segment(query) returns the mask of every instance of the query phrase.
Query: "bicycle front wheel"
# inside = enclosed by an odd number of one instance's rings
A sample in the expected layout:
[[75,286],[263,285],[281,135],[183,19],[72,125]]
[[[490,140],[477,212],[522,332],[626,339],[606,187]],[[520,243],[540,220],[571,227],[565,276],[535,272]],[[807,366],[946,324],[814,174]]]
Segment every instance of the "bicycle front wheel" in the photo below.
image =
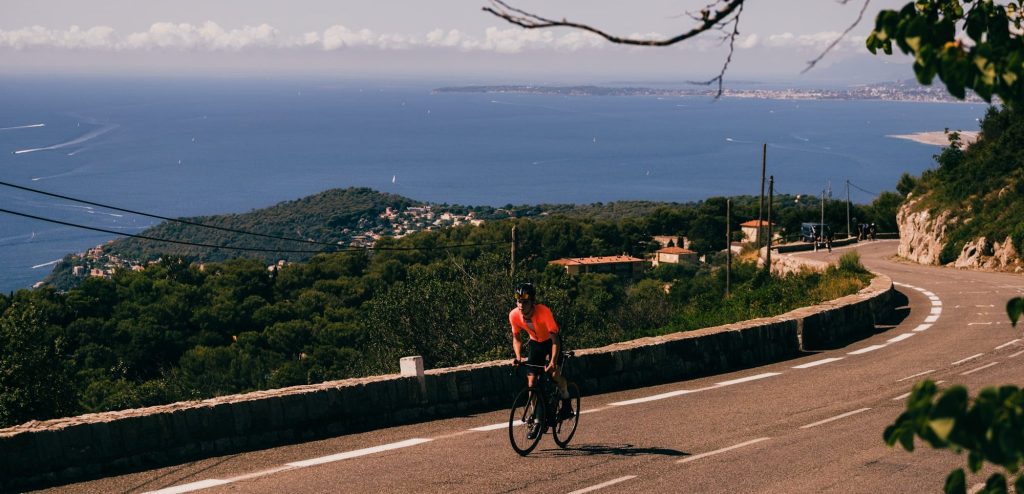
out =
[[560,402],[558,414],[555,419],[559,420],[553,428],[553,436],[554,440],[558,446],[564,449],[572,439],[576,431],[581,411],[581,394],[578,386],[574,383],[568,383],[567,388],[569,399],[570,409],[564,409],[564,402]]
[[539,396],[539,392],[533,388],[525,388],[518,394],[513,403],[511,410],[508,429],[510,441],[513,449],[521,456],[526,456],[537,446],[543,434],[546,424],[545,408]]

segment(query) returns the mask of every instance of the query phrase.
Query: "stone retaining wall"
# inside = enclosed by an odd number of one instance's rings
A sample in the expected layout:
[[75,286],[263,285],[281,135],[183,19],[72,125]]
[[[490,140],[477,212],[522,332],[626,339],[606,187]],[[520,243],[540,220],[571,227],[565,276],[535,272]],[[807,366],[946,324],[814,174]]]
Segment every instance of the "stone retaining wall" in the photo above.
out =
[[[93,414],[26,424],[0,430],[0,492],[36,487],[303,440],[506,407],[523,383],[510,377],[508,360],[426,371],[422,379],[390,375],[330,382],[131,410]],[[824,348],[849,339],[873,335],[875,317],[891,309],[892,281],[880,275],[862,292],[820,305],[803,308],[778,316],[577,351],[567,375],[579,382],[585,395],[679,380],[770,363],[799,355],[803,349]]]

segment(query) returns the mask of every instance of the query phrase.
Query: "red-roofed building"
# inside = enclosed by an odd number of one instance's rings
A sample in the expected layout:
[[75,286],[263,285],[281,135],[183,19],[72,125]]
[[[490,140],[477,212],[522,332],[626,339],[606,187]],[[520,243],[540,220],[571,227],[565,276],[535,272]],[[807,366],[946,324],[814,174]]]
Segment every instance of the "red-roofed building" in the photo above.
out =
[[651,264],[657,266],[662,263],[670,263],[675,264],[687,262],[697,262],[699,259],[699,254],[691,250],[679,247],[668,247],[657,250]]
[[[744,239],[749,242],[754,242],[756,243],[767,236],[769,222],[762,220],[750,220],[739,225],[744,235]],[[760,234],[758,227],[760,221]]]
[[620,256],[588,257],[580,258],[566,258],[550,261],[549,264],[563,266],[568,274],[573,276],[584,273],[610,273],[626,278],[637,278],[641,276],[649,265],[648,261],[630,256],[622,255]]

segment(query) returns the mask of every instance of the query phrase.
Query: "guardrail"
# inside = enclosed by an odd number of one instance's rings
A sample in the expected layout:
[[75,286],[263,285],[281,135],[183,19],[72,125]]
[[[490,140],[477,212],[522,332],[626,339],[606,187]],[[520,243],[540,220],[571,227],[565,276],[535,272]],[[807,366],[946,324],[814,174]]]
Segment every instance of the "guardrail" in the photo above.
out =
[[[403,359],[401,374],[338,381],[151,407],[28,423],[0,431],[0,491],[18,490],[62,483],[320,437],[336,435],[505,407],[520,385],[507,378],[508,360],[423,371],[421,361]],[[875,333],[874,321],[891,309],[893,288],[890,278],[879,275],[860,293],[773,317],[614,344],[600,348],[577,350],[574,376],[586,394],[664,383],[774,362],[799,355],[803,350],[822,348]]]

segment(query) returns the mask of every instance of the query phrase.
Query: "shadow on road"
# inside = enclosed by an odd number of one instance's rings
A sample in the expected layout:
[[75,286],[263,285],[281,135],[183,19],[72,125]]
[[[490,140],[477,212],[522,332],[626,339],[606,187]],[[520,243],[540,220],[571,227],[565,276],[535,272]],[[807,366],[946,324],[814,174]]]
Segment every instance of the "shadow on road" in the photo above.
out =
[[910,315],[909,298],[903,293],[897,290],[893,292],[891,303],[893,309],[881,317],[876,322],[876,333],[885,331],[902,323]]
[[574,457],[605,455],[609,455],[631,457],[649,455],[674,456],[689,456],[690,453],[664,448],[639,447],[629,444],[620,444],[616,445],[604,444],[582,444],[563,449],[549,449],[534,453],[534,456],[540,456],[563,457],[567,456]]

